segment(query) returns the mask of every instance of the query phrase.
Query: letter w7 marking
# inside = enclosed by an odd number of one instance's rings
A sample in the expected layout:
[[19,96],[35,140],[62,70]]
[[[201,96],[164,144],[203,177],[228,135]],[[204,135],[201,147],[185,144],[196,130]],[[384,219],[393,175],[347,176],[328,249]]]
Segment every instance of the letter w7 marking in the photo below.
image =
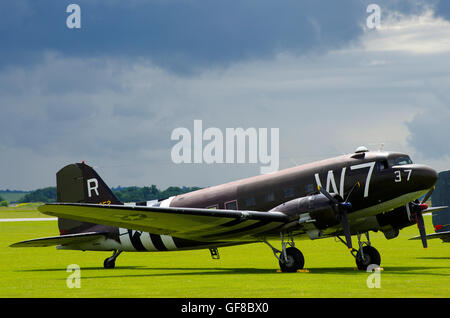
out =
[[369,193],[369,188],[370,182],[373,172],[375,164],[375,162],[370,162],[366,163],[353,166],[350,167],[351,170],[356,170],[360,169],[369,168],[368,173],[366,179],[365,187],[364,192],[364,198],[368,197]]
[[[345,183],[346,167],[344,167],[341,172],[340,185],[339,191],[338,191],[335,179],[333,170],[328,171],[327,176],[326,189],[329,193],[332,187],[333,193],[339,194],[344,199],[344,189]],[[368,197],[369,191],[370,181],[374,170],[375,162],[369,162],[367,163],[361,164],[349,167],[352,170],[356,170],[360,169],[369,168],[366,180],[364,192],[364,197]],[[315,178],[317,185],[322,187],[321,181],[318,173],[315,173]]]
[[[339,194],[342,198],[344,195],[344,184],[346,169],[346,167],[344,167],[341,172],[340,184],[340,188],[338,192],[333,170],[328,171],[327,176],[326,187],[326,189],[329,193],[331,186],[333,189],[333,193]],[[322,187],[322,185],[318,173],[315,174],[315,179],[318,186]]]

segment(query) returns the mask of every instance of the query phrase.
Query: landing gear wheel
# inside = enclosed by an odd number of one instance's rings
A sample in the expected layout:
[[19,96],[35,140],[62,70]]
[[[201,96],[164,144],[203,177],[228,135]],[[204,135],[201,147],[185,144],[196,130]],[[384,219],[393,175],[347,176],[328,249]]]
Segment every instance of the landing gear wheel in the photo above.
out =
[[381,263],[381,258],[379,253],[376,249],[371,246],[365,246],[361,248],[364,256],[364,260],[361,254],[361,250],[358,251],[356,255],[356,263],[359,270],[366,270],[369,265],[374,264],[378,265],[378,267]]
[[122,252],[121,250],[114,250],[114,252],[112,256],[104,260],[104,268],[107,269],[113,269],[115,266],[115,261],[117,258]]
[[115,266],[115,257],[113,260],[110,256],[110,258],[105,259],[104,264],[104,268],[107,269],[113,269]]
[[303,255],[300,250],[294,247],[290,247],[286,249],[286,255],[287,261],[285,260],[283,255],[280,255],[280,259],[279,264],[282,272],[295,272],[300,269],[303,269],[304,265],[304,259]]

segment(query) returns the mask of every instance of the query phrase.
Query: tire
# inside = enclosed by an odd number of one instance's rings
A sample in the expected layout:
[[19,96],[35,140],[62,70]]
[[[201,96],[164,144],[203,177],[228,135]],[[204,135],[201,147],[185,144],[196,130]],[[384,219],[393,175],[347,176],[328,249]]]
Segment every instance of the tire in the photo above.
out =
[[[283,261],[279,261],[280,268],[282,272],[295,272],[300,269],[303,269],[304,265],[304,258],[302,253],[298,249],[293,247],[290,247],[286,249],[287,258],[288,260],[287,262]],[[280,258],[283,259],[283,257],[281,254]]]
[[104,268],[107,269],[111,269],[115,268],[115,260],[110,260],[112,259],[109,258],[105,259],[104,264]]
[[374,264],[378,265],[378,267],[381,263],[381,258],[379,253],[376,249],[371,246],[365,246],[361,249],[363,249],[364,257],[364,261],[362,258],[361,252],[359,251],[357,252],[356,257],[356,264],[359,270],[366,270],[369,265]]

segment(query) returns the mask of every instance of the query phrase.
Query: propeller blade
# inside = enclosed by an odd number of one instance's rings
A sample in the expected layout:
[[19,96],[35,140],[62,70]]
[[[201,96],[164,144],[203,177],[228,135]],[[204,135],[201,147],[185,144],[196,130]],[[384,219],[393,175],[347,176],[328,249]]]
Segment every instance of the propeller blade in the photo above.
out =
[[347,196],[347,197],[344,202],[348,202],[349,199],[351,195],[356,188],[360,188],[360,182],[358,181],[352,188]]
[[431,196],[435,188],[434,186],[425,196],[421,203],[425,203]]
[[[344,233],[346,240],[347,247],[351,250],[354,248],[352,248],[351,233],[347,215],[346,210],[351,208],[351,203],[347,202],[340,202],[327,191],[321,187],[317,186],[318,190],[333,203],[336,205],[337,210],[334,210],[339,214]],[[352,188],[351,193],[355,187],[359,184],[359,182]],[[341,200],[343,200],[342,197]]]
[[336,204],[339,204],[339,201],[335,198],[327,191],[323,188],[323,187],[319,186],[317,187],[320,192],[332,202]]
[[347,214],[344,210],[341,214],[341,222],[346,240],[347,246],[349,250],[352,250],[352,245],[351,234],[347,216]]
[[423,217],[422,212],[417,212],[417,224],[419,229],[420,235],[422,242],[424,248],[427,248],[427,239],[426,234],[424,221]]

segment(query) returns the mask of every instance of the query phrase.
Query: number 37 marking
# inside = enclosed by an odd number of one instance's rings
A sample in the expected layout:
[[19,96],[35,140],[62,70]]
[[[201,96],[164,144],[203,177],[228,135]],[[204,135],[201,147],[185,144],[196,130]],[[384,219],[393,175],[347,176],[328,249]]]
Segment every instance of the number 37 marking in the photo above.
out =
[[[394,181],[398,183],[401,182],[402,182],[402,174],[401,176],[402,171],[398,170],[396,171],[394,171],[395,177]],[[412,174],[412,169],[407,169],[403,171],[407,173],[407,177],[406,181],[408,181],[410,180],[411,172]]]

